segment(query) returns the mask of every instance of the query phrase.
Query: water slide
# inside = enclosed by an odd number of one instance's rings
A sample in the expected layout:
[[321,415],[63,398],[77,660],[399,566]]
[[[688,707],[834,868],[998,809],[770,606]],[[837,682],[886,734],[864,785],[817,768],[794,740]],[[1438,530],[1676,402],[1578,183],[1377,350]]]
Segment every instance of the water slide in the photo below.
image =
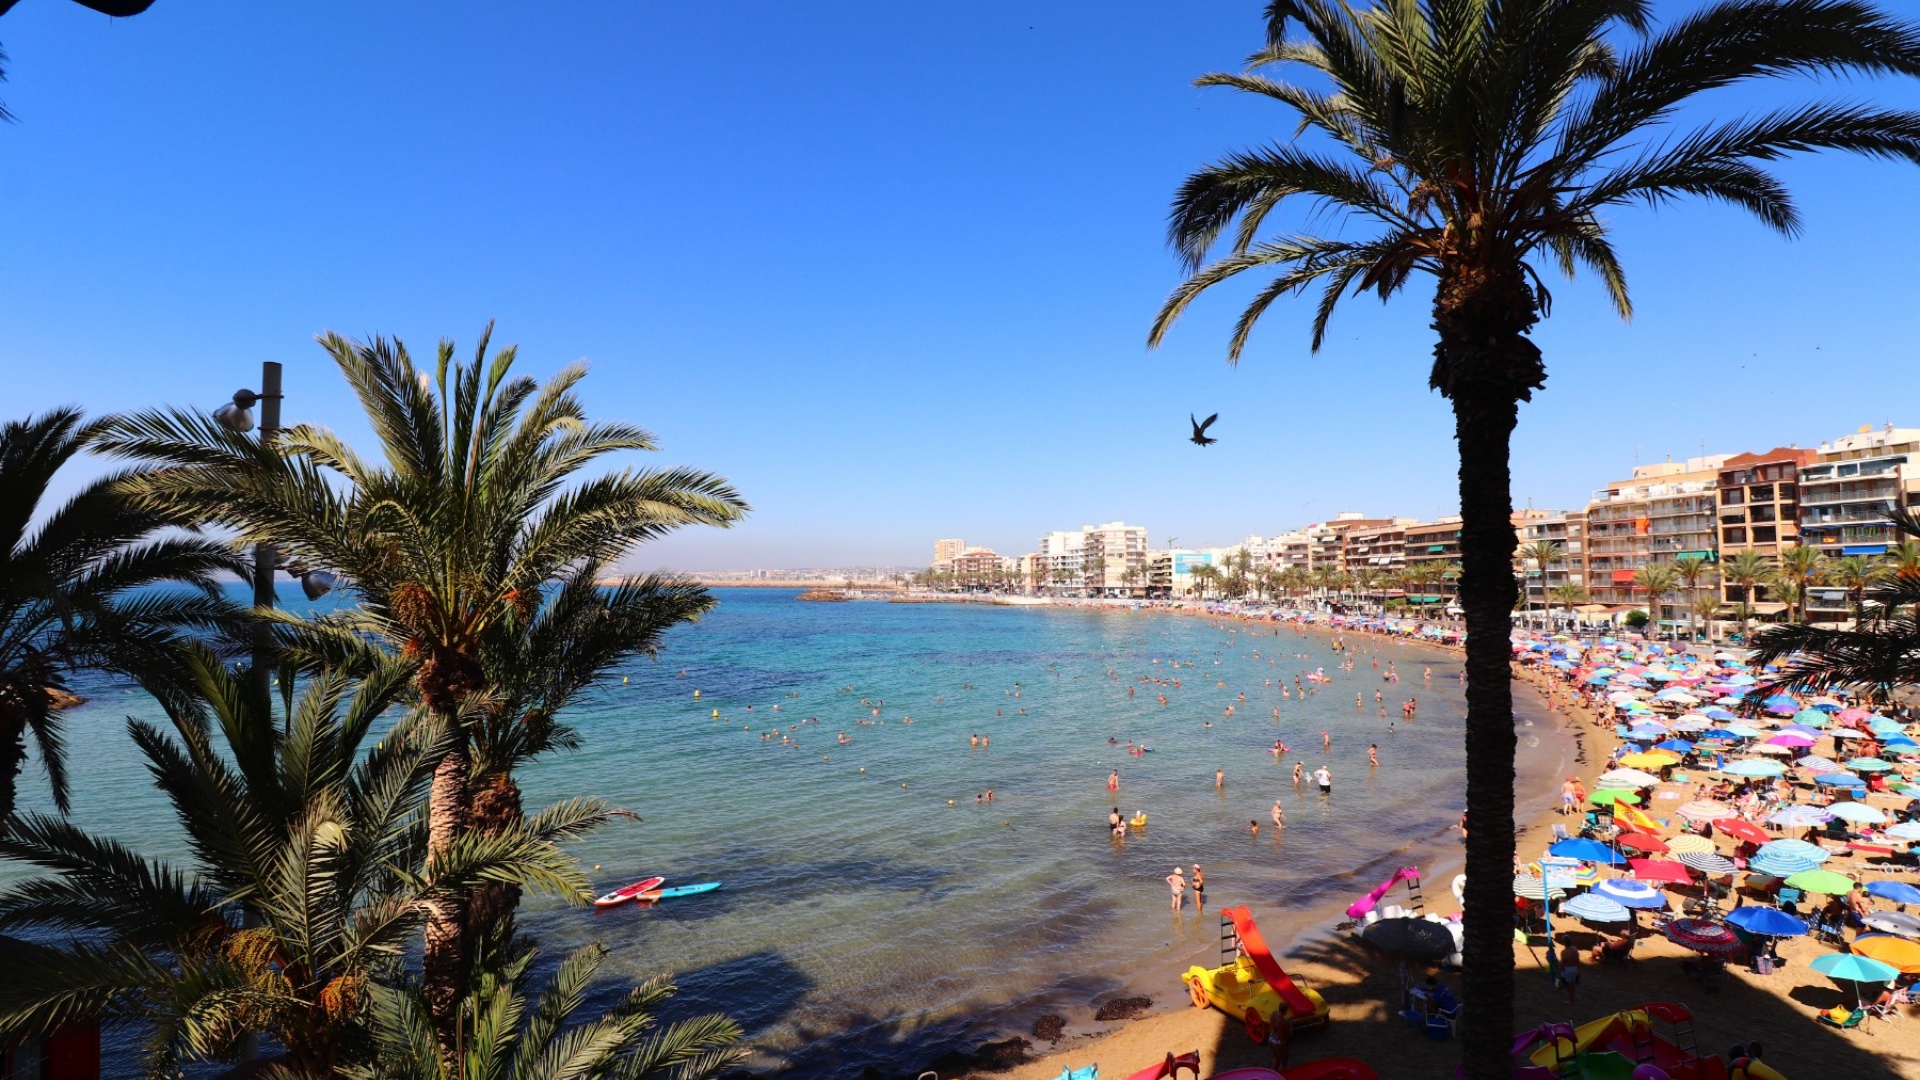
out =
[[1232,921],[1242,950],[1254,964],[1256,970],[1287,1006],[1295,1017],[1313,1017],[1317,1011],[1314,1005],[1299,989],[1272,956],[1257,928],[1246,905],[1223,909],[1222,914]]
[[1417,867],[1405,867],[1398,870],[1381,884],[1346,909],[1347,917],[1355,919],[1362,918],[1377,905],[1389,891],[1403,880],[1416,881],[1420,880],[1420,872]]

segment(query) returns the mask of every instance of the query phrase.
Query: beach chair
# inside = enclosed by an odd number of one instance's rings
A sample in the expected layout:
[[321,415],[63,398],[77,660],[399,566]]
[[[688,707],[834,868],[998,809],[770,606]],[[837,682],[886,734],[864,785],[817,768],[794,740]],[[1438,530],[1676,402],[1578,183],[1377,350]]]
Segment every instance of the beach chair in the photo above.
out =
[[1867,1005],[1864,1010],[1870,1018],[1877,1019],[1890,1024],[1899,1017],[1899,1002],[1897,998],[1886,1002]]
[[1567,829],[1564,823],[1554,822],[1551,827],[1552,836],[1555,841],[1560,841],[1570,839]]
[[1842,1005],[1816,1015],[1820,1023],[1844,1030],[1860,1026],[1868,1014],[1866,1009],[1847,1009]]
[[1802,891],[1798,889],[1781,886],[1775,894],[1777,902],[1782,905],[1790,904],[1797,904],[1803,899],[1804,895]]
[[1446,1022],[1451,1034],[1457,1037],[1459,1029],[1460,1019],[1464,1004],[1455,1004],[1452,1008],[1439,1010],[1437,1015]]

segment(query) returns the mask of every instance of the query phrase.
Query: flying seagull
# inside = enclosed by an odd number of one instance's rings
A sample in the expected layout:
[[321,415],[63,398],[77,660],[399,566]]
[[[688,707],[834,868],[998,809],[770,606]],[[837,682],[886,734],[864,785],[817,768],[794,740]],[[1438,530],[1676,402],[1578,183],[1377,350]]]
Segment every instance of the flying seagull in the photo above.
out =
[[1209,416],[1204,422],[1196,421],[1190,412],[1190,423],[1192,423],[1193,430],[1190,440],[1195,444],[1203,447],[1214,443],[1219,440],[1206,436],[1206,430],[1219,418],[1217,413]]

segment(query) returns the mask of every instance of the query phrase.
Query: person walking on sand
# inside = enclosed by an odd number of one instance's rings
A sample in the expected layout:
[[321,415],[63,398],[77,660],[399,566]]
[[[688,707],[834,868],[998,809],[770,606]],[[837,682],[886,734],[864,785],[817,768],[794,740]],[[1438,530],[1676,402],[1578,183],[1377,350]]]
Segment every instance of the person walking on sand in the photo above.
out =
[[1171,910],[1178,912],[1182,909],[1183,899],[1186,883],[1182,868],[1176,866],[1172,873],[1165,879],[1169,885],[1171,892]]
[[1568,776],[1563,783],[1561,797],[1560,815],[1565,816],[1574,813],[1577,802],[1575,791],[1576,785],[1576,779],[1572,776]]
[[1555,984],[1564,989],[1568,1004],[1575,1003],[1580,975],[1581,959],[1580,950],[1569,942],[1561,950],[1558,971],[1555,976]]

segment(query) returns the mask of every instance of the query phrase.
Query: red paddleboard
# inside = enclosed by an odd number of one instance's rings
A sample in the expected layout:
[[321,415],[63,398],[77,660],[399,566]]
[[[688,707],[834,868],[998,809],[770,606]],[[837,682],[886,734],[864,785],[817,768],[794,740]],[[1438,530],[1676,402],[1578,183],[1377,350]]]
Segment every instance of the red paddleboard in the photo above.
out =
[[666,879],[655,876],[623,887],[596,898],[593,902],[595,906],[602,907],[618,906],[634,899],[640,895],[661,886]]

